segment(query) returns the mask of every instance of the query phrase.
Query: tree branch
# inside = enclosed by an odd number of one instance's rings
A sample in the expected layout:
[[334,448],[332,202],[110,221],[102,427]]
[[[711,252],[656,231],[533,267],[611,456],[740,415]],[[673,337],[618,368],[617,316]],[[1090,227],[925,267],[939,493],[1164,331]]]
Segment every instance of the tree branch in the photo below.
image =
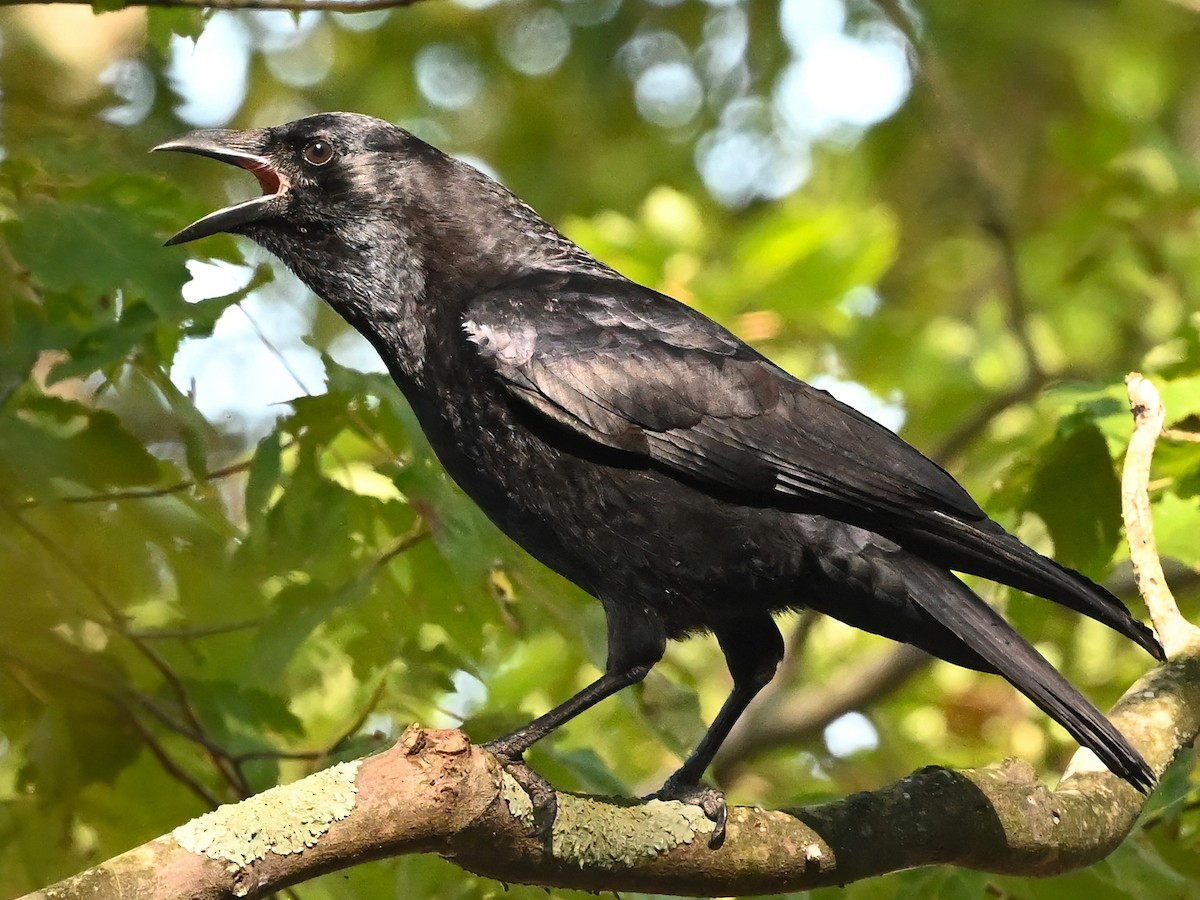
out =
[[[616,801],[559,793],[559,814],[548,847],[530,835],[530,801],[489,754],[455,730],[429,731],[412,726],[392,749],[219,809],[145,845],[26,898],[32,900],[91,898],[170,900],[258,897],[318,875],[371,859],[410,853],[439,853],[467,870],[506,881],[585,889],[718,896],[784,892],[842,883],[918,865],[951,864],[998,873],[1047,876],[1088,865],[1110,853],[1135,825],[1144,798],[1113,774],[1077,765],[1052,792],[1039,782],[1029,765],[1016,761],[980,770],[924,769],[880,790],[821,805],[784,811],[731,809],[726,843],[716,852],[706,846],[711,824],[694,808],[679,803]],[[1200,734],[1200,657],[1184,653],[1136,683],[1111,716],[1159,774]]]
[[[80,504],[101,503],[158,498],[181,492],[246,471],[254,464],[254,454],[244,459],[212,470],[203,479],[187,478],[162,487],[146,488],[137,488],[80,495],[71,495],[42,499],[28,499],[14,503],[17,510],[60,503],[69,504]],[[295,438],[280,443],[280,451],[286,450],[296,443]],[[0,0],[1,6],[5,0]]]

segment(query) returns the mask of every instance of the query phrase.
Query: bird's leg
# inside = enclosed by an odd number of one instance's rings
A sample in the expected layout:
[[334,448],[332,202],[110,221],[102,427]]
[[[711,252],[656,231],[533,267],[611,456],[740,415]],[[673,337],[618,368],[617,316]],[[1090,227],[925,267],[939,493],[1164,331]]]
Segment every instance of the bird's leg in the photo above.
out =
[[533,805],[537,833],[547,840],[557,813],[557,801],[553,786],[524,762],[523,755],[533,744],[579,714],[620,690],[643,680],[653,666],[663,655],[666,638],[661,626],[638,620],[632,623],[619,607],[615,608],[607,606],[609,651],[605,674],[561,704],[519,729],[485,744],[485,748],[500,760],[506,769],[527,792]]
[[673,799],[699,806],[716,826],[709,840],[710,847],[717,848],[724,842],[727,807],[723,794],[715,789],[701,784],[700,780],[732,727],[756,695],[773,677],[784,652],[783,639],[772,619],[765,614],[760,617],[746,619],[714,629],[734,682],[733,689],[705,734],[689,757],[652,797],[659,799]]
[[594,682],[563,703],[519,729],[485,744],[485,748],[500,760],[508,772],[527,792],[533,805],[536,833],[547,838],[557,814],[557,801],[555,791],[548,781],[528,766],[523,759],[523,753],[536,742],[563,724],[602,700],[624,688],[642,680],[650,670],[650,665],[641,665],[619,672],[607,672]]

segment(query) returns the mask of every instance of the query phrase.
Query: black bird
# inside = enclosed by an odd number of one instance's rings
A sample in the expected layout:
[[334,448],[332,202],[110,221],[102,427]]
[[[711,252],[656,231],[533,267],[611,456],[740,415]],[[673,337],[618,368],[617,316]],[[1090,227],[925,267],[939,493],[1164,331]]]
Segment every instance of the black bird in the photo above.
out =
[[1000,674],[1135,788],[1148,792],[1156,778],[1139,753],[1107,719],[953,572],[973,573],[1036,594],[1099,620],[1164,659],[1158,640],[1107,590],[1026,546],[990,519],[950,475],[886,428],[782,370],[721,326],[679,302],[626,279],[573,243],[497,182],[389,123],[360,115],[331,112],[266,129],[198,131],[156,147],[208,156],[247,169],[259,179],[263,195],[212,213],[170,238],[171,245],[222,232],[245,235],[273,253],[374,345],[407,398],[445,469],[497,525],[528,552],[596,597],[608,616],[608,660],[603,676],[558,707],[489,746],[532,791],[544,819],[554,814],[554,794],[521,761],[527,747],[590,706],[645,677],[670,640],[711,630],[724,653],[735,686],[705,736],[658,794],[698,804],[724,831],[725,801],[699,782],[720,744],[752,698],[774,675],[784,647],[772,614],[807,607],[975,670]]

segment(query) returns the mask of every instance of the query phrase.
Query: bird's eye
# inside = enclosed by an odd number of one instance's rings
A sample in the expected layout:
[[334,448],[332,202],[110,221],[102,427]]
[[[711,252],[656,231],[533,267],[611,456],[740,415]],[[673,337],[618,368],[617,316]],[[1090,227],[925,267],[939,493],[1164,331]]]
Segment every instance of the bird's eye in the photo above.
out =
[[303,159],[312,166],[322,166],[329,162],[334,156],[334,148],[328,141],[318,138],[309,141],[305,146],[303,152]]

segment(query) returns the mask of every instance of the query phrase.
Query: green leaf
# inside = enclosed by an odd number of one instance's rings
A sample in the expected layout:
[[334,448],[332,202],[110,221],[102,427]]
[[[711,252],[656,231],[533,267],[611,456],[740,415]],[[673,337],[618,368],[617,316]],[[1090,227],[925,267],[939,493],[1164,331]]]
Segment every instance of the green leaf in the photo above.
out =
[[100,695],[83,691],[74,697],[66,696],[59,702],[48,706],[31,733],[27,753],[27,765],[21,776],[45,801],[69,804],[85,786],[96,781],[109,782],[138,756],[141,745],[140,740],[116,706]]
[[269,510],[274,492],[278,485],[282,470],[282,446],[279,430],[274,430],[258,443],[253,461],[249,469],[246,487],[245,502],[247,525],[252,536],[265,530],[266,517]]
[[564,751],[552,746],[539,746],[536,752],[532,752],[532,757],[540,773],[557,786],[561,785],[562,789],[582,791],[610,796],[627,796],[630,791],[629,785],[612,772],[595,750],[588,748]]
[[[165,401],[164,416],[170,419],[182,444],[188,468],[196,479],[203,480],[209,476],[208,455],[210,446],[219,444],[219,437],[217,431],[197,408],[191,397],[183,393],[172,381],[168,370],[158,366],[146,366],[138,370],[138,375],[143,375],[156,392],[158,401]],[[136,376],[127,375],[130,379]]]
[[202,299],[188,304],[180,335],[193,338],[210,336],[218,321],[230,307],[239,303],[256,291],[274,281],[276,268],[264,263],[255,267],[245,285],[238,289],[224,295]]
[[1143,818],[1161,815],[1164,822],[1177,822],[1184,811],[1184,805],[1192,790],[1191,775],[1195,768],[1196,755],[1194,748],[1189,748],[1180,754],[1159,780],[1158,785],[1146,804],[1143,814]]
[[64,188],[56,197],[38,196],[23,205],[19,226],[13,226],[12,252],[32,271],[39,284],[49,291],[64,292],[82,288],[96,296],[111,296],[120,288],[144,299],[159,315],[176,320],[186,307],[179,291],[189,277],[180,257],[164,252],[154,226],[169,219],[173,213],[163,200],[180,196],[177,189],[154,176],[105,174],[76,186]]
[[1185,899],[1194,896],[1194,885],[1165,861],[1145,838],[1135,834],[1121,844],[1109,857],[1097,864],[1096,871],[1097,876],[1111,886],[1131,897],[1159,900]]
[[1200,415],[1200,374],[1187,377],[1175,378],[1166,380],[1154,379],[1166,411],[1165,425],[1169,426],[1190,417]]
[[[10,485],[21,485],[36,497],[58,494],[50,480],[69,480],[97,489],[153,484],[159,479],[160,465],[143,444],[127,431],[113,413],[66,403],[55,398],[42,398],[28,402],[26,416],[21,418],[0,416],[0,474],[8,469],[12,476],[4,480]],[[74,421],[54,420],[65,413]]]
[[208,736],[234,752],[263,749],[268,735],[277,735],[294,738],[304,733],[303,722],[288,708],[288,698],[281,693],[252,685],[220,679],[193,679],[186,682],[193,703],[197,709]]
[[663,739],[667,747],[682,758],[687,756],[706,730],[706,724],[700,714],[699,698],[695,690],[657,673],[652,672],[643,683],[640,698],[640,705],[659,737]]
[[1200,572],[1200,496],[1182,498],[1173,493],[1164,493],[1153,505],[1152,512],[1154,534],[1159,553],[1162,557],[1170,557]]
[[65,346],[70,358],[54,366],[47,380],[50,385],[72,378],[82,378],[98,371],[110,371],[123,362],[137,349],[150,341],[160,323],[155,313],[149,306],[139,303],[131,306],[114,322],[102,324],[83,333],[80,339]]
[[191,38],[199,37],[207,17],[202,10],[178,8],[170,9],[150,8],[146,11],[147,25],[147,37],[150,44],[163,59],[170,58],[171,40],[176,36]]
[[940,900],[975,900],[986,895],[986,886],[990,876],[984,873],[949,867],[936,867],[902,874],[898,876],[901,886],[894,896],[894,900],[929,900],[933,898]]
[[1107,569],[1120,538],[1121,523],[1120,486],[1105,440],[1091,418],[1083,414],[1076,414],[1063,420],[1054,439],[1042,451],[1037,469],[1033,475],[1027,502],[1027,507],[1043,519],[1054,542],[1055,556],[1059,562],[1097,577]]
[[339,606],[353,598],[343,593],[332,591],[326,585],[311,583],[288,585],[273,598],[274,614],[257,630],[254,639],[251,674],[257,684],[268,685],[277,683],[303,643]]

